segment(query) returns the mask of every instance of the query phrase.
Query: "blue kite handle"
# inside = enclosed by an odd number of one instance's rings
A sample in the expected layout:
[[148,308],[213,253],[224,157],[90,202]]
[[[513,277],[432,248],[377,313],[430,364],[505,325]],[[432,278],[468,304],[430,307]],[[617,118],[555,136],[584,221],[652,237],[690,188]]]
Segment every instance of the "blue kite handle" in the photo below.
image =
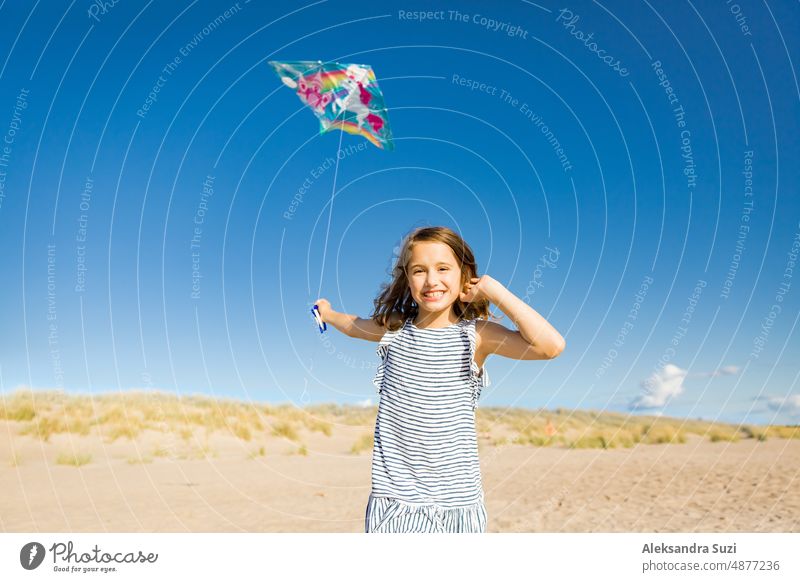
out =
[[311,311],[316,321],[321,334],[322,333],[327,330],[327,325],[322,319],[319,310],[318,305],[315,304],[311,309]]

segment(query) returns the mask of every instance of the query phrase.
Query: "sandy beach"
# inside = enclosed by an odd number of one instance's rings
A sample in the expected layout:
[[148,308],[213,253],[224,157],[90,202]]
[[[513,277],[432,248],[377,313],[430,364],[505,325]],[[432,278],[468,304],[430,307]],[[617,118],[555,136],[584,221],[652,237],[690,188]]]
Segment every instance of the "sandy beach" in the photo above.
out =
[[[31,432],[34,420],[0,420],[0,526],[4,532],[361,532],[370,482],[371,440],[375,407],[358,412],[357,418],[338,423],[336,415],[295,426],[269,423],[246,434],[242,424],[230,431],[193,426],[161,431],[140,423],[138,431],[110,435],[99,427],[42,435]],[[490,532],[795,532],[800,530],[800,441],[795,437],[712,441],[690,432],[682,443],[648,444],[609,448],[582,448],[517,444],[507,437],[497,437],[503,427],[482,417],[479,409],[479,445]]]

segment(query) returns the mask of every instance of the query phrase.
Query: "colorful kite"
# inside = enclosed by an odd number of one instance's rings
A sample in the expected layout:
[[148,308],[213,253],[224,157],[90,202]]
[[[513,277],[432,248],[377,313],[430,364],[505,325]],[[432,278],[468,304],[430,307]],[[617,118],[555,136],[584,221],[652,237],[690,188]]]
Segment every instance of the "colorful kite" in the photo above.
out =
[[320,121],[320,133],[336,129],[364,137],[380,148],[390,150],[394,148],[383,96],[371,67],[367,65],[328,63],[317,61],[292,61],[288,62],[270,61],[271,65],[284,84],[295,91],[302,102],[311,108]]

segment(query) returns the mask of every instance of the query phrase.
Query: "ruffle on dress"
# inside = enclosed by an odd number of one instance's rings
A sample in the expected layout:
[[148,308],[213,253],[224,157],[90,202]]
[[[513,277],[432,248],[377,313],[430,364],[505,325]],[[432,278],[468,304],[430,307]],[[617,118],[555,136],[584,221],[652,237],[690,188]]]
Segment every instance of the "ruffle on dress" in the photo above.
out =
[[380,359],[375,375],[373,379],[373,383],[379,395],[382,391],[382,387],[385,371],[385,366],[388,354],[389,346],[393,340],[405,326],[405,323],[395,331],[386,331],[379,343],[376,349],[376,353]]
[[475,327],[477,319],[461,322],[461,332],[467,336],[469,344],[470,360],[470,379],[472,391],[472,402],[473,410],[477,408],[478,401],[481,395],[481,391],[491,384],[485,365],[479,368],[475,361],[476,341],[476,332]]
[[[414,533],[484,533],[487,525],[487,516],[483,500],[468,505],[453,507],[443,507],[434,503],[417,504],[407,502],[394,498],[371,495],[368,503],[365,533],[391,533],[395,532]],[[409,529],[409,524],[415,524],[414,528]]]

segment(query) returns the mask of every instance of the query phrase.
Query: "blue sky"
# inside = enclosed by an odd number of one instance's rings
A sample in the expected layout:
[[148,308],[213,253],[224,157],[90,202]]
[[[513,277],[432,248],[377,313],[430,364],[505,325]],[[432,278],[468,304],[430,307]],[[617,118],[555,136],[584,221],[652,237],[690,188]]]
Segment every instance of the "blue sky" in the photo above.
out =
[[[483,394],[482,405],[603,409],[751,422],[797,422],[800,412],[797,362],[800,274],[791,263],[800,243],[798,187],[798,5],[784,2],[569,3],[537,2],[317,3],[196,2],[4,3],[0,8],[0,241],[4,291],[0,311],[0,378],[5,392],[21,385],[84,392],[122,391],[140,387],[270,401],[355,403],[374,398],[375,344],[316,329],[307,308],[321,295],[338,310],[367,317],[400,238],[415,226],[445,224],[460,232],[476,253],[481,273],[488,273],[548,318],[567,339],[568,350],[551,362],[517,362],[493,356],[486,361],[492,384]],[[371,64],[385,96],[396,149],[383,152],[356,136],[343,135],[341,163],[335,164],[341,134],[320,134],[315,118],[269,69],[267,60],[319,60]],[[335,174],[336,196],[327,228]]]

